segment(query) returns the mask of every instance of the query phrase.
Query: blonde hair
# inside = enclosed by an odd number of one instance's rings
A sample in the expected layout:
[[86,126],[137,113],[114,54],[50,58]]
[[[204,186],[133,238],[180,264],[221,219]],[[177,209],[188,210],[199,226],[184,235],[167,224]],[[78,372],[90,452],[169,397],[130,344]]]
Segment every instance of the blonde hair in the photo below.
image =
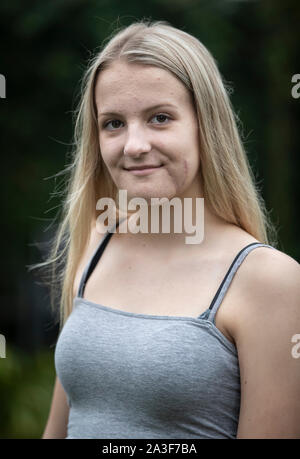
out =
[[[259,241],[276,246],[276,231],[268,216],[264,202],[257,187],[241,141],[237,126],[238,120],[231,106],[226,85],[223,81],[213,57],[198,39],[183,31],[173,27],[167,21],[155,21],[141,20],[116,31],[103,48],[91,61],[82,81],[81,100],[75,113],[76,117],[74,136],[74,153],[72,162],[66,171],[71,173],[66,189],[66,197],[63,203],[63,217],[57,231],[50,256],[44,264],[52,267],[52,274],[55,281],[54,290],[59,291],[60,305],[60,326],[62,327],[72,310],[74,277],[82,254],[89,241],[90,227],[87,223],[96,219],[96,202],[101,197],[115,197],[117,191],[102,160],[98,140],[97,117],[94,96],[94,89],[98,74],[115,60],[122,59],[131,62],[156,66],[169,71],[177,77],[192,94],[199,122],[201,161],[201,168],[200,172],[205,201],[216,215],[231,223],[239,226]],[[57,289],[57,280],[61,290]]]

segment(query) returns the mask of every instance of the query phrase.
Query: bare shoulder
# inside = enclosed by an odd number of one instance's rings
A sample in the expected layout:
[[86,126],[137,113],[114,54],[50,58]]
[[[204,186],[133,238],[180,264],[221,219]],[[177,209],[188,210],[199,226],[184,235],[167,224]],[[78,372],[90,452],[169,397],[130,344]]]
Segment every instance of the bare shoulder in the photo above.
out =
[[248,317],[258,317],[262,319],[265,316],[271,318],[275,313],[283,316],[299,310],[300,292],[300,264],[293,258],[279,250],[261,246],[256,248],[249,253],[239,268],[237,274],[239,278],[239,283],[240,291],[243,292],[243,307],[239,309],[237,325],[242,327]]
[[285,268],[295,269],[296,271],[300,269],[300,264],[293,258],[287,254],[275,248],[269,247],[260,246],[250,252],[248,256],[247,256],[250,261],[248,266],[252,265],[256,268],[258,268],[264,264],[265,267],[266,263],[271,270],[272,264],[274,267],[274,272],[276,272],[276,269]]
[[255,300],[265,303],[264,298],[268,300],[275,300],[280,295],[282,301],[283,299],[282,294],[288,299],[294,295],[300,293],[300,264],[293,258],[277,249],[265,247],[258,247],[247,254],[246,262],[242,264],[240,268],[241,274],[241,279],[244,283],[249,295],[254,295],[257,291]]

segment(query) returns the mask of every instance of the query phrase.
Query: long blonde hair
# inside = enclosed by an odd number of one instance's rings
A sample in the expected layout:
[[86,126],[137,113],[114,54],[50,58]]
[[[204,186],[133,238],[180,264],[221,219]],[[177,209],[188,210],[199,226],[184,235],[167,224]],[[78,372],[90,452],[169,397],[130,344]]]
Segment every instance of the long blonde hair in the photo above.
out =
[[205,200],[215,214],[229,222],[239,226],[259,241],[276,246],[276,231],[268,216],[264,203],[257,186],[238,132],[238,121],[230,103],[227,86],[223,81],[213,57],[198,39],[183,31],[173,27],[167,21],[155,21],[141,20],[114,32],[103,49],[92,58],[82,80],[81,99],[75,114],[74,149],[72,161],[66,172],[70,173],[62,209],[63,215],[53,243],[51,254],[43,265],[51,266],[54,281],[52,295],[59,290],[60,308],[60,326],[61,329],[72,310],[74,277],[82,254],[89,241],[90,229],[89,223],[96,219],[96,201],[102,197],[115,197],[117,190],[109,175],[101,156],[98,139],[97,117],[94,96],[95,82],[100,71],[119,58],[131,62],[156,66],[169,71],[177,77],[192,94],[199,122],[201,161],[201,168],[200,172]]

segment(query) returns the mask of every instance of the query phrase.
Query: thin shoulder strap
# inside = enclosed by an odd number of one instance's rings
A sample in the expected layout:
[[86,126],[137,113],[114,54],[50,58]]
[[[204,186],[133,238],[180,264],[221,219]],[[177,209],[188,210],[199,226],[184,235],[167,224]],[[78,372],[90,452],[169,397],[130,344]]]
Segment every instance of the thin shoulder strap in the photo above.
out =
[[254,249],[258,247],[268,247],[276,250],[275,248],[269,245],[261,243],[251,243],[241,250],[235,258],[230,267],[213,299],[209,308],[208,320],[214,322],[215,315],[226,293],[237,270],[247,255]]
[[119,221],[111,228],[106,232],[104,236],[101,240],[99,245],[87,264],[82,275],[78,290],[77,296],[81,298],[83,297],[85,287],[88,280],[98,262],[102,255],[114,231],[124,219]]

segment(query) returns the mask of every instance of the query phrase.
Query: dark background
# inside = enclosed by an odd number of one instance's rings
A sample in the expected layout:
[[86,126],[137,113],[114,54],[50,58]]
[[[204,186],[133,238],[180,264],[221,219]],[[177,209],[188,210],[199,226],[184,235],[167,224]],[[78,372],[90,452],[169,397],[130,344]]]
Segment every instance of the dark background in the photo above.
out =
[[15,0],[0,3],[0,73],[6,77],[6,99],[0,99],[0,143],[2,174],[1,187],[2,211],[1,238],[2,242],[0,332],[6,339],[6,358],[0,359],[0,438],[40,438],[44,430],[49,410],[55,376],[54,361],[54,345],[58,330],[51,318],[47,291],[27,269],[28,265],[41,261],[43,250],[35,244],[46,241],[52,236],[55,225],[51,222],[59,213],[60,199],[52,195],[56,186],[61,186],[61,179],[54,180],[53,176],[65,167],[71,147],[73,129],[72,113],[76,105],[80,82],[88,60],[115,28],[143,18],[168,21],[173,25],[199,38],[215,57],[224,79],[233,86],[232,103],[241,120],[244,139],[248,156],[272,219],[278,229],[279,249],[300,262],[300,252],[298,203],[300,196],[298,181],[300,135],[299,130],[300,100],[292,97],[292,76],[300,73],[300,2],[296,0],[273,0],[249,1],[227,0],[154,0],[150,1],[128,0],[61,0],[28,1]]

